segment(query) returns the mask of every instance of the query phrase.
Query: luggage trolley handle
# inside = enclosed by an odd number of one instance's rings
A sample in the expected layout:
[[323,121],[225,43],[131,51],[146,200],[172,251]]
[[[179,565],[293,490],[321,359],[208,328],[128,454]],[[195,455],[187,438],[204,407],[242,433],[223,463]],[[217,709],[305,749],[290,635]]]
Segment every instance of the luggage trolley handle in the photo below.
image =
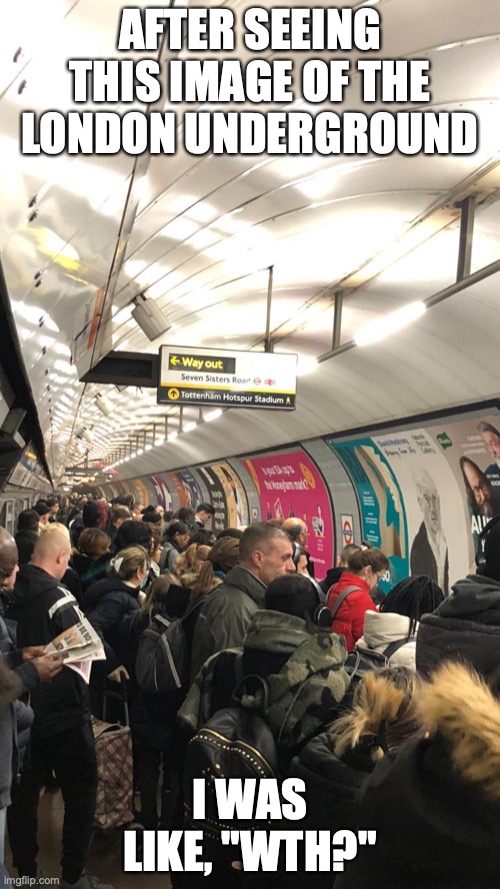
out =
[[130,727],[129,711],[128,690],[127,680],[124,674],[121,672],[119,685],[113,681],[113,687],[108,686],[106,677],[104,680],[103,705],[103,721],[107,722],[107,707],[109,699],[119,700],[122,705],[124,713],[124,726]]

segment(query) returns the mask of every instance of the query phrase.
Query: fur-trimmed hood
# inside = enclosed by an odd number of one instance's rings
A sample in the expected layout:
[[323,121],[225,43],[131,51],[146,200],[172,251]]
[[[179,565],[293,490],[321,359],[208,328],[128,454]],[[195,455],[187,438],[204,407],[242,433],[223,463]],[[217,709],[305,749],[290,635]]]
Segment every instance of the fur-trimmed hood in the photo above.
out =
[[357,821],[357,830],[377,830],[377,841],[373,847],[360,847],[355,860],[346,864],[345,872],[338,879],[339,889],[440,889],[492,889],[499,886],[500,862],[500,705],[477,675],[461,664],[447,663],[436,671],[428,685],[419,692],[420,713],[425,724],[418,738],[405,742],[394,759],[388,755],[379,762],[362,789]]
[[500,701],[495,698],[489,688],[478,675],[459,663],[446,663],[435,672],[428,683],[423,686],[420,698],[420,710],[423,723],[431,735],[438,734],[443,738],[449,750],[453,766],[462,779],[481,788],[487,798],[500,806]]

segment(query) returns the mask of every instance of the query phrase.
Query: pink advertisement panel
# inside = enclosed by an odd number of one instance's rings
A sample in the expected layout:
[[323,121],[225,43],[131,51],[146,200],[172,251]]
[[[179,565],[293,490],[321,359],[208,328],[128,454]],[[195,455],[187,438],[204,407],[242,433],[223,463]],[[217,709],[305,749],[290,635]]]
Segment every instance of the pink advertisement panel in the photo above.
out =
[[259,493],[263,521],[275,518],[299,517],[305,521],[308,529],[308,537],[307,548],[315,564],[315,572],[317,579],[322,579],[333,565],[334,548],[332,511],[327,487],[317,468],[308,455],[302,449],[289,452],[242,460],[250,473]]

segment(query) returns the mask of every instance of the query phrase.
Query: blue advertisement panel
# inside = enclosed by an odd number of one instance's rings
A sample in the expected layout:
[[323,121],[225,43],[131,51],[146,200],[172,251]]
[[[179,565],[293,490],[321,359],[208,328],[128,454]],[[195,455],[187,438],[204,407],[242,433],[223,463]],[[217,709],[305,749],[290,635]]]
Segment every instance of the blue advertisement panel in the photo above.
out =
[[363,541],[382,550],[388,558],[391,566],[390,570],[380,583],[380,588],[386,592],[395,584],[409,575],[408,531],[406,513],[401,490],[395,475],[385,456],[372,438],[364,437],[341,442],[328,440],[329,445],[343,464],[352,481],[358,497],[362,525]]

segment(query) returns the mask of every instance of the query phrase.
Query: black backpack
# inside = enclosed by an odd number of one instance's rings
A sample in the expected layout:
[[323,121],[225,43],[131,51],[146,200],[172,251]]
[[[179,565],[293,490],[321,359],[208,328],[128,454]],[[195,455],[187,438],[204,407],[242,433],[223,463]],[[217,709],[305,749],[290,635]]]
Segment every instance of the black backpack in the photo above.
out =
[[188,637],[187,627],[191,627],[204,601],[203,597],[191,607],[181,618],[171,619],[158,614],[154,616],[149,627],[143,631],[139,643],[135,667],[136,678],[139,688],[146,693],[158,693],[187,692],[190,685],[191,655],[191,644],[192,638]]
[[[237,859],[234,848],[224,849],[220,843],[220,831],[230,829],[269,829],[268,821],[235,818],[222,821],[219,817],[214,779],[257,779],[256,784],[263,778],[278,779],[281,771],[277,747],[272,731],[261,714],[267,708],[268,692],[267,681],[258,676],[247,676],[239,681],[233,693],[237,705],[216,711],[206,724],[194,735],[188,746],[185,770],[185,828],[203,830],[205,839],[213,842],[218,850],[220,859],[225,862]],[[205,818],[196,821],[193,816],[193,781],[196,777],[205,779]],[[246,691],[251,690],[254,694],[256,689],[262,694],[261,703],[258,710],[244,706],[241,702]],[[234,659],[237,678],[242,673],[242,654]]]

